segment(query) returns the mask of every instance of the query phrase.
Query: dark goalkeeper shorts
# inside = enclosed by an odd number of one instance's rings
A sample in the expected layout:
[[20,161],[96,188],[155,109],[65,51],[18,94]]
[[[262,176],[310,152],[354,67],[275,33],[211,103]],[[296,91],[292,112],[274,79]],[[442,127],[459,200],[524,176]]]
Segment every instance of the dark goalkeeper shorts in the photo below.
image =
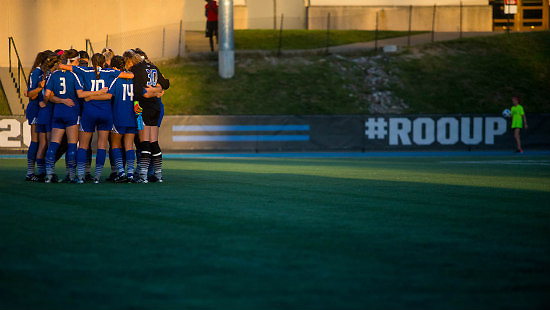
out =
[[142,110],[142,115],[143,121],[145,126],[158,126],[160,117],[161,111],[147,106],[142,106],[143,112]]

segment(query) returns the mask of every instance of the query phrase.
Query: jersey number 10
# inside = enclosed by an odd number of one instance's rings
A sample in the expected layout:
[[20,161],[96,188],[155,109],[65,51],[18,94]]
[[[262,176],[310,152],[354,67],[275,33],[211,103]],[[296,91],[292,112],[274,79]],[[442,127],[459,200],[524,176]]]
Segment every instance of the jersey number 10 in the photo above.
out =
[[91,91],[98,91],[105,87],[105,81],[101,79],[97,80],[91,80],[92,88],[91,86]]

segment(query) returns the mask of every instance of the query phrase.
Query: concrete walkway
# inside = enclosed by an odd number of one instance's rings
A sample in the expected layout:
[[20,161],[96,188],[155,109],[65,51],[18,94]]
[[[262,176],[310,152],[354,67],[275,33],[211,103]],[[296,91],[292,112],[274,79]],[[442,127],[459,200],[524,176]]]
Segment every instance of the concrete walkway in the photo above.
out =
[[[432,33],[425,33],[413,35],[409,38],[408,36],[379,40],[377,43],[374,41],[362,42],[344,45],[328,47],[329,54],[355,54],[374,50],[376,45],[381,49],[386,46],[395,46],[399,48],[424,44],[432,42]],[[210,52],[208,38],[204,38],[204,32],[194,32],[188,31],[186,34],[186,57],[190,59],[213,59],[217,57],[217,45],[215,52]],[[296,50],[281,50],[282,56],[302,56],[323,54],[327,52],[327,48],[316,48],[318,49]],[[245,56],[268,56],[276,55],[277,51],[259,50],[236,50],[234,54]],[[433,34],[433,41],[446,41],[459,39],[461,35],[459,32],[438,32]],[[464,38],[502,34],[502,32],[462,32],[462,38]]]

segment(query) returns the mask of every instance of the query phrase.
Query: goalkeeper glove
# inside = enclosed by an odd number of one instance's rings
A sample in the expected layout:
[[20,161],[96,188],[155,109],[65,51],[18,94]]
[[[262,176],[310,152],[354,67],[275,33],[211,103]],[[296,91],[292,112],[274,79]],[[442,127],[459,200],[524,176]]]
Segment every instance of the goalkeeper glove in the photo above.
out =
[[141,114],[143,110],[140,106],[138,101],[134,101],[134,111],[136,115],[140,115]]

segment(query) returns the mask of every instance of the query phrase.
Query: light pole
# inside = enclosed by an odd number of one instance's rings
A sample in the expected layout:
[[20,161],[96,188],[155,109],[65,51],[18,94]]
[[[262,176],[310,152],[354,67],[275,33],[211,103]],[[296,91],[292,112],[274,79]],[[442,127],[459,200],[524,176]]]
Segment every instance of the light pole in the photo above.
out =
[[233,13],[233,0],[220,0],[220,4],[219,9],[220,13],[219,24],[220,35],[219,56],[219,74],[222,78],[227,79],[234,77],[234,36]]

